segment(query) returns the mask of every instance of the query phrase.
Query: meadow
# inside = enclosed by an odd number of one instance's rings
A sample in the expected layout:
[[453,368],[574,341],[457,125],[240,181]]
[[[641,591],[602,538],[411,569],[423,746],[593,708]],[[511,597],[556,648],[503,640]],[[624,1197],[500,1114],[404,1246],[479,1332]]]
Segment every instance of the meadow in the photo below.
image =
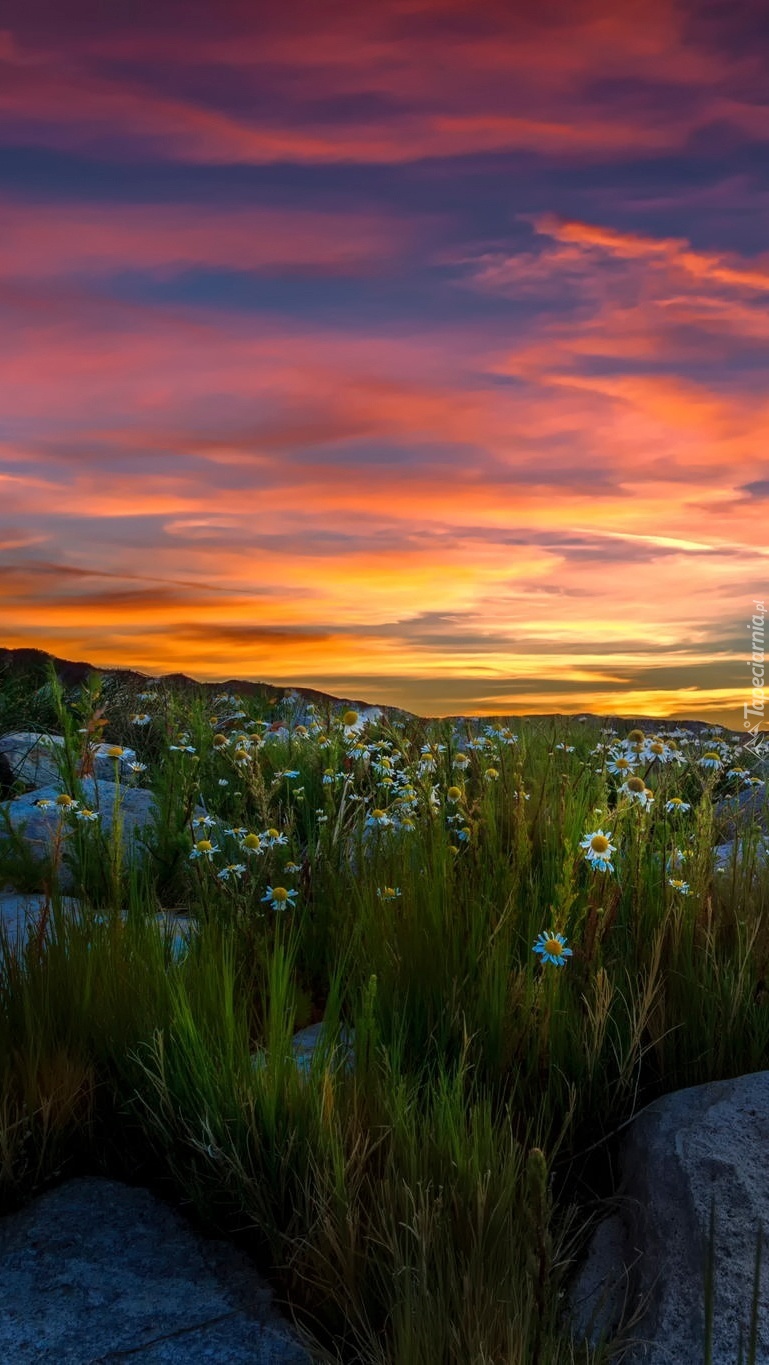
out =
[[[633,1329],[593,1350],[573,1340],[563,1313],[565,1284],[611,1189],[622,1125],[653,1099],[674,1089],[769,1068],[769,875],[751,854],[716,872],[717,800],[758,780],[738,734],[661,722],[643,731],[615,719],[428,721],[366,716],[340,706],[307,704],[300,696],[182,694],[160,681],[145,691],[100,674],[67,691],[52,670],[34,686],[0,678],[0,733],[35,729],[62,736],[58,840],[42,871],[49,904],[44,924],[21,954],[0,944],[0,1212],[9,1212],[69,1174],[97,1173],[144,1183],[249,1250],[319,1361],[376,1365],[601,1365],[633,1338]],[[151,788],[158,811],[137,864],[85,806],[82,784],[95,740],[113,744],[116,782]],[[0,838],[0,884],[33,888],[41,877],[21,839]],[[326,1031],[307,1075],[293,1061],[291,1035],[322,1019]],[[181,949],[154,922],[159,908],[183,913],[196,923]],[[60,873],[68,868],[83,908],[76,918],[61,905]]]

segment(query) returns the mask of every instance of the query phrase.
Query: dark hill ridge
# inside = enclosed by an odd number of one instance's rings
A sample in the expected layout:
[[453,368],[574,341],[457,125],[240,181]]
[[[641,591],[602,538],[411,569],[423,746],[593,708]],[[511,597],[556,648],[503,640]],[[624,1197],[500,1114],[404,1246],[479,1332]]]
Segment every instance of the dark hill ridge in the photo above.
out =
[[[48,662],[53,664],[63,685],[68,688],[79,686],[94,672],[106,677],[116,677],[144,691],[159,683],[182,691],[196,689],[215,694],[225,691],[237,693],[244,697],[257,695],[275,702],[292,691],[306,701],[335,706],[348,706],[360,710],[377,709],[389,719],[431,720],[401,708],[334,695],[300,685],[290,687],[236,679],[223,679],[219,681],[200,681],[183,674],[148,675],[132,669],[100,667],[86,662],[65,660],[38,649],[0,647],[0,684],[4,673],[10,676],[37,676],[43,683]],[[711,723],[699,719],[683,720],[644,716],[623,717],[586,712],[560,713],[521,715],[509,713],[482,717],[489,723],[494,719],[503,719],[512,724],[523,719],[556,722],[574,720],[578,717],[597,726],[611,722],[624,726],[657,727],[661,725],[683,726],[697,732],[711,727]],[[470,720],[472,716],[459,715],[441,718],[455,721]],[[726,733],[744,733],[720,726]]]

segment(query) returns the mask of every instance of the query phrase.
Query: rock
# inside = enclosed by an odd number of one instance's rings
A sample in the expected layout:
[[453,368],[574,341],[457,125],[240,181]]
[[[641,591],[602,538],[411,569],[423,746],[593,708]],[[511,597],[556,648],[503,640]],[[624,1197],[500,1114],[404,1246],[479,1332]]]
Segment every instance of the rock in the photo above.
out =
[[[608,1339],[617,1327],[617,1305],[625,1283],[629,1286],[628,1307],[632,1312],[649,1293],[649,1304],[632,1333],[636,1345],[622,1358],[625,1365],[703,1365],[705,1332],[704,1291],[711,1197],[715,1199],[715,1257],[712,1365],[734,1365],[740,1328],[746,1358],[759,1221],[769,1238],[769,1181],[766,1174],[766,1152],[769,1141],[769,1070],[755,1074],[684,1089],[657,1100],[640,1113],[628,1129],[620,1154],[620,1228],[597,1230],[585,1262],[573,1278],[568,1293],[572,1325],[581,1332],[603,1286],[610,1301],[598,1320],[593,1339],[602,1328]],[[769,1257],[764,1246],[759,1293],[757,1362],[769,1361]]]
[[[12,778],[20,780],[30,789],[55,784],[60,787],[59,771],[54,750],[63,748],[64,737],[36,732],[15,732],[0,737],[0,752],[11,770]],[[111,745],[101,742],[93,747],[94,771],[97,780],[114,781],[116,760],[108,755]],[[123,766],[136,758],[134,750],[126,748],[118,761],[122,775]]]
[[718,828],[722,831],[724,839],[733,839],[737,833],[755,820],[763,829],[769,831],[769,824],[767,806],[767,790],[765,781],[744,789],[734,796],[725,798],[715,804],[714,814]]
[[[731,869],[736,847],[736,854],[738,865],[742,863],[746,855],[750,856],[750,848],[746,849],[745,841],[741,840],[732,839],[716,846],[714,850],[715,856],[715,871],[721,872]],[[769,837],[763,837],[758,839],[755,845],[755,851],[756,869],[762,869],[769,858]]]
[[[119,790],[119,806],[123,829],[122,834],[126,859],[130,862],[140,859],[142,852],[140,837],[144,826],[152,824],[155,807],[153,792],[141,788],[127,787],[103,780],[95,782],[93,778],[83,778],[82,783],[85,801],[89,808],[100,811],[100,826],[107,838],[111,835],[116,794]],[[61,808],[54,804],[62,786],[57,784],[26,793],[2,804],[15,831],[26,825],[24,837],[34,854],[41,859],[50,852],[61,821],[66,829],[75,823],[74,817],[61,817]],[[74,885],[70,869],[62,862],[60,872],[60,888],[65,891],[72,890]],[[37,804],[42,798],[53,803],[44,809]],[[3,822],[0,826],[0,840],[8,837]],[[195,815],[204,815],[202,808],[196,806]]]
[[[299,1071],[305,1076],[309,1074],[314,1054],[319,1045],[323,1042],[325,1025],[322,1021],[298,1031],[291,1039],[294,1059]],[[336,1068],[343,1064],[348,1073],[354,1069],[354,1049],[355,1035],[354,1030],[340,1027],[335,1059]],[[256,1069],[266,1064],[266,1052],[261,1049],[252,1055],[252,1064]]]
[[[22,894],[6,891],[0,893],[0,922],[9,948],[17,955],[23,951],[31,936],[38,931],[46,903],[44,894]],[[170,936],[172,941],[172,952],[175,960],[179,960],[187,950],[196,923],[191,918],[161,911],[154,916],[156,922],[166,936]],[[74,919],[78,919],[81,912],[81,902],[73,897],[62,897],[60,903],[63,910]],[[43,942],[50,941],[53,927],[49,915],[44,933]],[[97,921],[104,918],[95,912]],[[121,911],[122,918],[126,919],[126,911]]]
[[0,1220],[0,1359],[18,1365],[116,1365],[126,1357],[140,1365],[311,1365],[311,1359],[292,1328],[274,1309],[270,1290],[243,1252],[219,1239],[204,1237],[149,1191],[102,1178],[78,1178],[42,1195],[22,1210]]

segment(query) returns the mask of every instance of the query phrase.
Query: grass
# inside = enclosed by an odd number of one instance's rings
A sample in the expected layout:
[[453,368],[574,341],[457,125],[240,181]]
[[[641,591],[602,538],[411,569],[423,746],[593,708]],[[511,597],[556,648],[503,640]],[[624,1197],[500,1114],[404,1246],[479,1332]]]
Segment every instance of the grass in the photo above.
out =
[[[299,704],[175,694],[159,684],[150,698],[107,676],[66,694],[53,671],[34,688],[0,679],[2,727],[63,734],[60,789],[81,802],[96,740],[135,750],[143,772],[114,759],[119,784],[149,787],[157,803],[136,864],[75,808],[60,813],[58,846],[38,871],[20,841],[0,837],[0,882],[48,888],[47,922],[21,955],[0,944],[0,1209],[10,1211],[50,1184],[85,1170],[142,1181],[190,1209],[206,1228],[230,1235],[253,1254],[320,1361],[372,1365],[604,1365],[633,1339],[633,1326],[594,1350],[571,1337],[563,1312],[565,1285],[611,1186],[617,1131],[655,1096],[769,1066],[769,878],[751,854],[719,875],[713,871],[716,800],[743,785],[735,740],[679,734],[659,752],[591,722],[379,722],[362,729],[337,707],[302,717]],[[323,1018],[327,1037],[306,1077],[291,1060],[293,1031]],[[187,951],[179,955],[154,920],[159,909],[182,909],[198,923]],[[560,934],[574,954],[557,966],[531,951],[539,934]],[[598,829],[611,839],[613,870],[600,871],[580,843]],[[624,754],[654,800],[631,795],[610,766]],[[62,873],[69,874],[83,908],[78,918],[61,906]],[[755,1351],[757,1299],[744,1312],[748,1360]],[[344,1067],[342,1029],[354,1029],[355,1069]],[[297,893],[275,911],[276,888]],[[665,810],[674,795],[691,809]]]

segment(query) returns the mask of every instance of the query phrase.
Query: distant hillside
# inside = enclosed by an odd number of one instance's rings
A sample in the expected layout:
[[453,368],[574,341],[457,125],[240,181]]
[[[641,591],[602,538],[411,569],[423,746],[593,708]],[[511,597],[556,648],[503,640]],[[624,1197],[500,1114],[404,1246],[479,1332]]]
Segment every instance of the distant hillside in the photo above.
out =
[[107,668],[80,661],[69,661],[33,648],[12,649],[0,646],[0,675],[32,677],[44,681],[49,662],[53,664],[62,684],[67,688],[76,687],[85,682],[89,674],[96,672],[105,677],[114,677],[145,691],[158,683],[183,691],[195,690],[216,694],[226,691],[236,693],[244,697],[257,695],[261,698],[269,698],[276,703],[289,693],[299,694],[305,701],[319,704],[330,703],[334,706],[350,706],[362,711],[375,710],[391,718],[412,718],[414,714],[400,708],[384,705],[378,705],[352,698],[334,696],[315,689],[297,685],[290,687],[236,679],[225,679],[214,681],[200,681],[181,673],[158,675],[148,675],[133,669]]
[[[106,677],[116,677],[143,690],[149,690],[153,684],[160,683],[181,690],[196,690],[216,694],[225,691],[237,693],[244,697],[257,695],[277,703],[288,693],[299,694],[305,701],[336,706],[349,706],[360,711],[376,711],[391,719],[431,720],[404,709],[348,697],[340,697],[300,685],[290,687],[230,678],[212,682],[196,680],[184,674],[148,675],[132,669],[107,668],[80,661],[69,661],[33,648],[0,648],[0,684],[3,675],[33,677],[43,682],[49,660],[53,665],[64,686],[69,688],[78,686],[86,680],[89,673],[97,672]],[[643,715],[630,717],[606,716],[588,712],[572,713],[541,713],[525,715],[484,716],[483,720],[504,719],[511,724],[522,719],[561,722],[579,718],[595,727],[612,722],[619,726],[653,728],[663,725],[684,726],[696,732],[710,727],[710,723],[699,719],[669,719]],[[457,722],[474,717],[458,715],[441,718]],[[720,726],[729,733],[744,733]]]

